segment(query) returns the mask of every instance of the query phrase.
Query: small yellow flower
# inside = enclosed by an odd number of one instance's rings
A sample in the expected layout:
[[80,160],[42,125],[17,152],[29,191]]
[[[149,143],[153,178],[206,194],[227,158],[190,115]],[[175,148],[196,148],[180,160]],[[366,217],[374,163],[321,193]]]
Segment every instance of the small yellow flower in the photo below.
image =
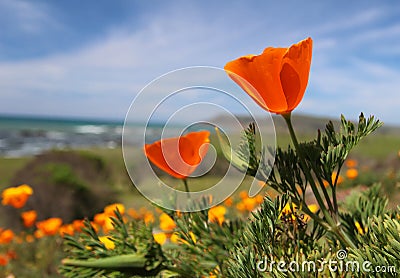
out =
[[[314,204],[312,204],[308,206],[308,208],[312,213],[316,213],[319,209],[318,205]],[[304,221],[308,221],[312,218],[308,215],[304,215]]]
[[154,240],[159,244],[162,245],[166,242],[167,238],[167,235],[163,232],[159,232],[161,233],[154,233],[153,236]]
[[360,235],[363,235],[368,232],[368,227],[366,227],[363,229],[358,221],[355,221],[354,223],[357,230]]
[[100,243],[101,242],[102,242],[106,248],[107,249],[111,250],[115,248],[115,244],[113,240],[111,240],[109,236],[99,236]]

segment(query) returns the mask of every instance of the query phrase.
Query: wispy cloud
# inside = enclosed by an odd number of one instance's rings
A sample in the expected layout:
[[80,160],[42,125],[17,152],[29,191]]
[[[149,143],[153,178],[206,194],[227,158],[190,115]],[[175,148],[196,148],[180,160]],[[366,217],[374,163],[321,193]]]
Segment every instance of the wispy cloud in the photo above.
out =
[[[35,34],[40,32],[44,29],[51,28],[60,27],[60,24],[51,16],[51,12],[48,6],[41,2],[31,2],[20,0],[2,0],[0,3],[0,21],[4,29],[10,28],[15,32],[21,32],[27,34]],[[15,25],[11,28],[6,25],[11,23]]]

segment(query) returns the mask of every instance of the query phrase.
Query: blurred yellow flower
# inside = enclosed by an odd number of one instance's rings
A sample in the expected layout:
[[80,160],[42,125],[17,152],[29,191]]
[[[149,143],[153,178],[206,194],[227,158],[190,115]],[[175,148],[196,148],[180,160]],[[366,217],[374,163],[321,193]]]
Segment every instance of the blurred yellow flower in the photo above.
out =
[[[315,204],[310,204],[312,205],[308,205],[308,209],[313,213],[315,213],[319,210],[319,206]],[[306,214],[305,213],[303,221],[304,219],[304,221],[308,221],[312,218],[308,215]]]
[[62,224],[62,220],[63,219],[54,217],[55,218],[50,218],[36,223],[36,225],[39,231],[40,231],[45,235],[51,236],[49,235],[55,235],[58,231]]
[[357,178],[358,174],[358,170],[353,168],[349,169],[346,172],[346,177],[349,179],[353,179]]
[[224,206],[218,205],[220,206],[216,206],[209,209],[208,214],[209,221],[212,222],[218,223],[221,226],[225,219],[226,209]]
[[26,203],[28,199],[33,193],[33,191],[31,187],[25,184],[24,184],[17,187],[12,187],[8,188],[3,191],[1,196],[3,200],[2,199],[2,204],[5,205],[10,205],[14,207],[15,208],[22,208]]
[[153,236],[154,240],[159,244],[162,245],[166,242],[167,238],[167,235],[163,232],[159,232],[161,233],[154,233]]
[[106,248],[107,249],[111,250],[115,248],[115,244],[114,241],[111,240],[109,236],[99,236],[100,243],[101,242],[102,242]]
[[23,212],[22,211],[21,216],[24,226],[28,228],[33,226],[37,218],[37,212],[35,210],[31,210],[29,211]]
[[172,218],[167,214],[166,213],[162,213],[159,217],[160,223],[160,229],[164,231],[171,231],[175,229],[176,228],[176,224]]
[[355,221],[354,223],[357,230],[360,235],[365,235],[363,234],[367,233],[368,229],[368,227],[366,227],[363,229],[358,221]]

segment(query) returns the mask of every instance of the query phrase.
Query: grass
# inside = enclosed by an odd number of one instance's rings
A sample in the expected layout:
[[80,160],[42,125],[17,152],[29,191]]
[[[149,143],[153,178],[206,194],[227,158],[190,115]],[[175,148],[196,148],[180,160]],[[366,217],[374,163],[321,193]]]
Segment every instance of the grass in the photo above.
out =
[[21,168],[31,159],[30,157],[16,158],[4,158],[0,157],[0,189],[10,186],[10,184],[11,180],[17,171]]

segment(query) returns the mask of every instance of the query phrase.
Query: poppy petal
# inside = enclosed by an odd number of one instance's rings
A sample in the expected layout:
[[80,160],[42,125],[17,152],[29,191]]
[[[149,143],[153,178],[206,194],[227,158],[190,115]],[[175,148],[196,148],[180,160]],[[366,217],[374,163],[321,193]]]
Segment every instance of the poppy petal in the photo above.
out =
[[[227,71],[230,77],[258,103],[263,108],[272,112],[286,111],[287,107],[286,99],[280,81],[280,75],[283,57],[286,52],[287,48],[274,48],[270,47],[265,49],[261,55],[245,56],[233,61],[227,63],[224,69]],[[252,85],[246,84],[241,78],[242,78]],[[239,75],[239,77],[229,73],[230,72]]]
[[209,131],[202,131],[198,132],[193,132],[181,137],[163,139],[152,144],[146,144],[143,150],[150,161],[159,168],[174,177],[182,179],[190,175],[196,168],[206,154],[208,149],[209,135]]
[[[308,38],[298,43],[293,45],[287,49],[282,61],[283,62],[281,76],[283,71],[285,70],[284,75],[287,75],[286,80],[282,81],[287,87],[289,83],[289,79],[296,85],[289,85],[292,87],[288,87],[284,94],[288,96],[288,110],[290,111],[297,107],[304,95],[308,82],[311,62],[312,56],[312,46],[313,42],[311,38]],[[297,77],[294,77],[294,72],[297,72]],[[299,89],[296,89],[298,85]]]

